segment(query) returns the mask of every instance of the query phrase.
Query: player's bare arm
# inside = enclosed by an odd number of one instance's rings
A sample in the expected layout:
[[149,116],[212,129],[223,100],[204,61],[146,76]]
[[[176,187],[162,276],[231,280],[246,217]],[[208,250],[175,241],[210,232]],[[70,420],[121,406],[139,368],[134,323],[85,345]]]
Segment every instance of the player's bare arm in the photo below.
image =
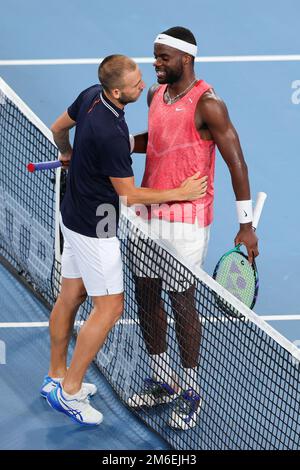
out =
[[[238,135],[231,121],[225,104],[212,90],[203,95],[198,104],[196,112],[195,121],[196,126],[203,138],[211,138],[216,144],[220,152],[230,171],[233,189],[237,200],[251,200],[247,166],[244,158]],[[248,253],[250,263],[254,257],[258,255],[257,238],[252,228],[251,223],[240,224],[240,229],[235,239],[235,244],[242,243],[246,246]]]
[[189,201],[203,198],[206,194],[207,186],[207,176],[201,177],[199,172],[184,180],[179,188],[162,190],[149,188],[137,187],[135,186],[134,177],[122,178],[110,177],[113,186],[118,195],[125,198],[124,201],[128,206],[136,204],[157,204],[172,201]]
[[76,122],[71,119],[66,110],[62,115],[58,117],[51,127],[52,134],[55,142],[57,146],[60,153],[59,160],[62,161],[64,168],[68,168],[69,164],[72,154],[73,149],[70,143],[69,130],[75,126]]

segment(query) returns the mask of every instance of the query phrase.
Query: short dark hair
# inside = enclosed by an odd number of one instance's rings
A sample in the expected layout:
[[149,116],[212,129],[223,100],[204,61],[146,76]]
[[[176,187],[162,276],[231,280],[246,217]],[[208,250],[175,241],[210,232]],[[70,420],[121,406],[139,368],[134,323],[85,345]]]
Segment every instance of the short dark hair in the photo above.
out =
[[137,66],[133,60],[126,56],[119,54],[116,54],[105,57],[101,63],[98,69],[98,74],[99,80],[104,89],[104,90],[108,91],[117,88],[121,88],[124,80],[124,76],[126,72],[130,72],[135,70]]
[[174,38],[182,40],[194,45],[198,45],[197,44],[195,37],[192,32],[188,29],[183,27],[177,26],[175,27],[170,28],[167,30],[162,32],[161,34],[165,34],[174,37]]

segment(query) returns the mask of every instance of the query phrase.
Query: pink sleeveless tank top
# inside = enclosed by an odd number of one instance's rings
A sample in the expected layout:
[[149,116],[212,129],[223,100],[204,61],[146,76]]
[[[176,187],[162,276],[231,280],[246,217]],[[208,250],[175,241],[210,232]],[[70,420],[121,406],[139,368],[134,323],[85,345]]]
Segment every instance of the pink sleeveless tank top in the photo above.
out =
[[170,203],[157,206],[149,212],[149,217],[157,217],[174,222],[194,223],[197,219],[200,226],[204,227],[212,223],[213,215],[214,181],[215,153],[215,145],[213,141],[206,141],[201,138],[195,126],[194,116],[197,104],[203,93],[210,89],[211,85],[199,80],[190,91],[179,100],[170,105],[165,103],[163,97],[167,85],[160,86],[154,94],[149,111],[148,126],[148,141],[145,171],[142,183],[143,187],[158,189],[172,189],[177,187],[188,177],[199,171],[201,176],[208,175],[208,189],[205,198],[189,202]]

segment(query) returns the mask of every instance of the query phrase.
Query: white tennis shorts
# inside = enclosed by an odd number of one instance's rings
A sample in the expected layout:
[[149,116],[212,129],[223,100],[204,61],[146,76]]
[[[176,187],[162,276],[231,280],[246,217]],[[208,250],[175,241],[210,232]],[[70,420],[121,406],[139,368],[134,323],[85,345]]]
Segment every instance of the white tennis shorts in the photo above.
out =
[[[197,221],[193,224],[178,222],[169,222],[162,219],[152,218],[147,224],[148,229],[146,234],[151,238],[157,238],[163,240],[165,246],[171,250],[175,257],[179,257],[186,263],[192,267],[202,267],[206,257],[210,233],[210,226],[203,227],[199,227]],[[171,261],[164,259],[159,259],[155,244],[146,248],[137,237],[131,237],[131,242],[128,247],[132,252],[134,262],[131,263],[131,269],[137,277],[162,278],[162,287],[164,290],[181,292],[187,289],[191,284],[189,280],[183,278],[176,268],[165,266]]]
[[82,278],[84,285],[89,296],[99,296],[123,293],[123,268],[120,250],[120,243],[117,237],[102,239],[84,236],[73,231],[64,226],[61,217],[60,222],[62,232],[64,239],[64,247],[62,257],[62,276],[67,279]]

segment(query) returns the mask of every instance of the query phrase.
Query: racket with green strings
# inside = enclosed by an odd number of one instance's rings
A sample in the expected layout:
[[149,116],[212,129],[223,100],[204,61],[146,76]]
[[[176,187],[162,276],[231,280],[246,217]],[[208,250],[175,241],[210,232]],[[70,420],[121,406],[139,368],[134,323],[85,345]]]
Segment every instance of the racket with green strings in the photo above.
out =
[[[221,257],[216,266],[212,277],[222,286],[230,292],[242,302],[251,309],[255,306],[259,288],[259,280],[257,268],[255,261],[250,265],[247,255],[241,251],[241,243],[234,247]],[[263,192],[259,192],[257,198],[252,221],[253,230],[257,229],[258,224],[267,195]],[[224,313],[232,317],[238,318],[242,318],[243,314],[236,312],[220,295],[215,295],[215,299],[218,306]]]

